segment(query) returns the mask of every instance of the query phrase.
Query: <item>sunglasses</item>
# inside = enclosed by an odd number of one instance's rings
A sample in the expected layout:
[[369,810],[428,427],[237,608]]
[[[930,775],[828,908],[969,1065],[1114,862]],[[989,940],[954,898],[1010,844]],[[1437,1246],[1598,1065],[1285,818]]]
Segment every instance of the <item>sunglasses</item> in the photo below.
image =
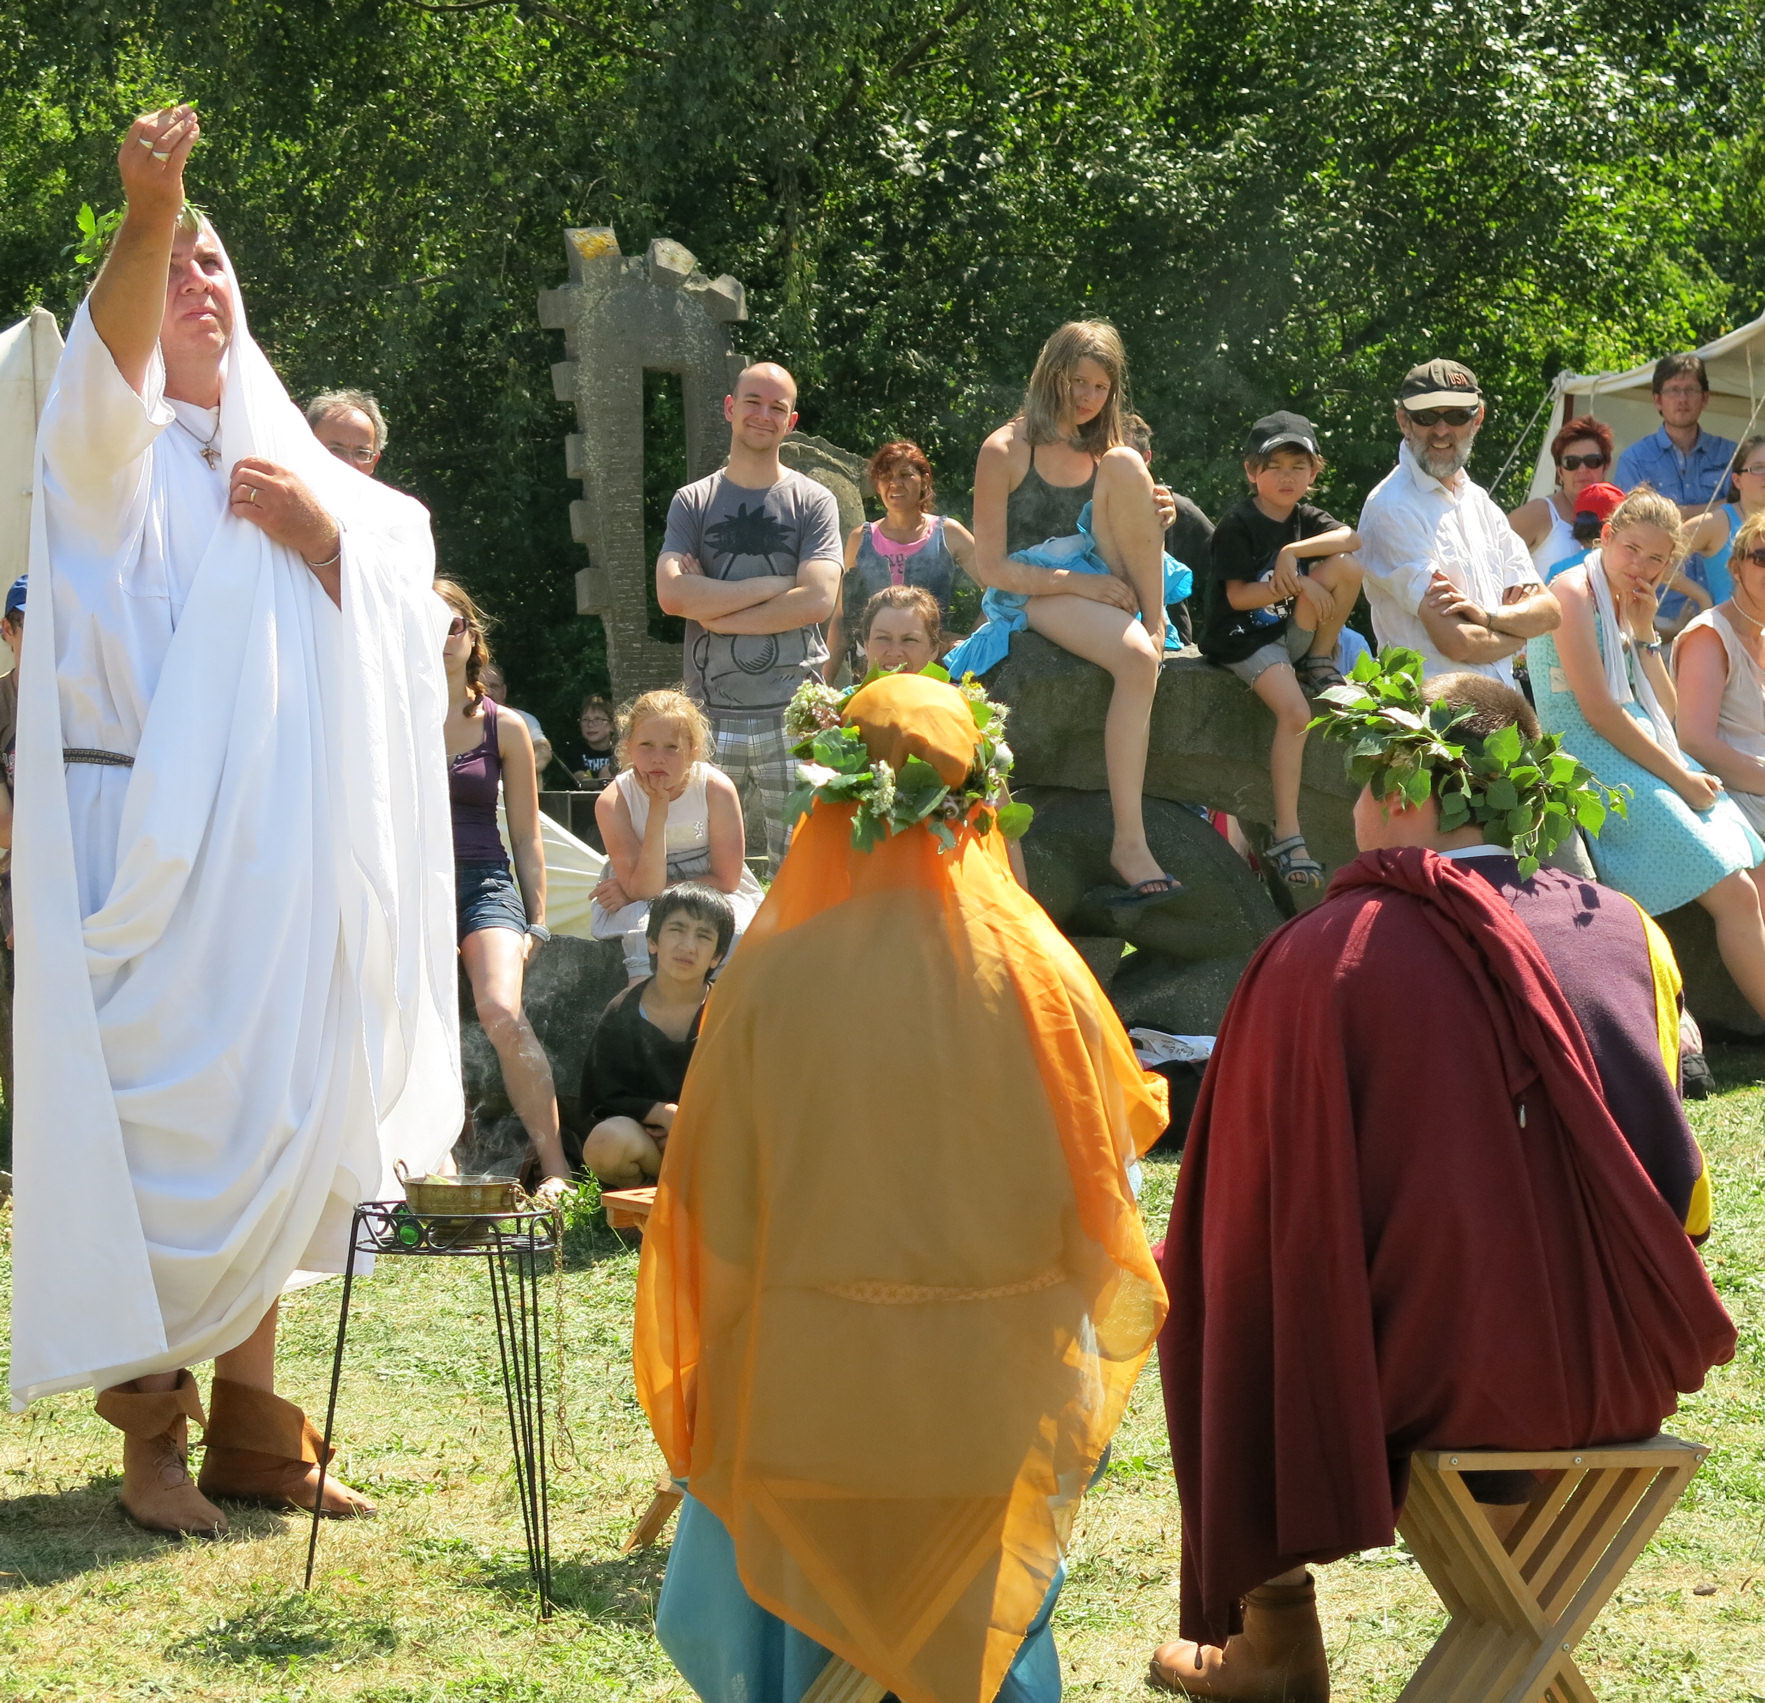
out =
[[451,637],[464,635],[469,629],[469,621],[462,615],[455,615],[450,623],[447,636]]
[[1408,418],[1418,426],[1428,427],[1443,422],[1454,427],[1462,427],[1469,424],[1476,418],[1478,410],[1474,408],[1448,407],[1417,410],[1405,409]]
[[1603,452],[1583,455],[1568,455],[1561,458],[1558,464],[1561,469],[1567,471],[1575,471],[1585,468],[1589,470],[1603,468],[1608,464],[1608,458]]
[[1755,566],[1765,567],[1765,548],[1758,548],[1743,553],[1742,559]]

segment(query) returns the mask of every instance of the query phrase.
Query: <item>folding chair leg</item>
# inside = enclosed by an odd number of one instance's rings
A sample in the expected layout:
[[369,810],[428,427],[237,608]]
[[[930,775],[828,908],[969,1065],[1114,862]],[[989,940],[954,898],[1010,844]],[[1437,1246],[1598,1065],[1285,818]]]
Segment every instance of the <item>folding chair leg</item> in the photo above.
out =
[[646,1547],[656,1540],[683,1499],[683,1493],[666,1474],[658,1478],[655,1494],[621,1547],[621,1553],[628,1554],[640,1548]]

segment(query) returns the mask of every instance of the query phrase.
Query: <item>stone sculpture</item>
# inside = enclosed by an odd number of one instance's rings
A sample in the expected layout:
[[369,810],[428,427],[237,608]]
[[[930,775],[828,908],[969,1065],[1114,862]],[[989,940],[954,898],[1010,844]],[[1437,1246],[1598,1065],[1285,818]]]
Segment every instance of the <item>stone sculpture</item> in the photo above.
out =
[[555,395],[575,406],[580,429],[566,440],[566,469],[583,483],[583,498],[571,504],[572,535],[589,550],[589,565],[577,573],[577,613],[602,618],[613,692],[619,700],[680,679],[680,648],[650,638],[647,584],[651,568],[644,540],[644,373],[652,370],[680,375],[685,419],[687,479],[703,478],[722,463],[729,439],[721,405],[739,365],[725,327],[746,318],[744,287],[730,275],[708,280],[681,244],[657,237],[642,257],[625,257],[611,228],[585,228],[565,231],[570,283],[539,295],[539,324],[564,333],[566,358],[552,368]]

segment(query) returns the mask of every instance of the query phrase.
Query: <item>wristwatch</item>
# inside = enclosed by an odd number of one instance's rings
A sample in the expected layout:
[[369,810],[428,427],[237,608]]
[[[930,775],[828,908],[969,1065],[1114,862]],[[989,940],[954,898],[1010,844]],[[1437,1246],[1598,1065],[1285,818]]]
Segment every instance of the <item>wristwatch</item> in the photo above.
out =
[[548,943],[552,938],[550,930],[542,924],[530,923],[527,926],[527,933],[541,944]]

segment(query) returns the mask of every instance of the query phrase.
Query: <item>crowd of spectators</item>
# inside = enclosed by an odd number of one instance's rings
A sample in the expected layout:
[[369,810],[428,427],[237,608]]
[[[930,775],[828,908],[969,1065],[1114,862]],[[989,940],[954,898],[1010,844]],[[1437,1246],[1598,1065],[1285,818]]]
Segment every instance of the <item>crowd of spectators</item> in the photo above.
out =
[[[650,693],[620,712],[598,692],[585,697],[567,769],[596,799],[595,822],[609,862],[593,906],[595,935],[621,941],[628,983],[590,1073],[636,1033],[655,1045],[629,1068],[683,1065],[706,989],[763,895],[746,857],[749,811],[760,813],[771,874],[790,841],[783,803],[796,778],[783,712],[804,683],[858,681],[871,669],[989,669],[1026,626],[1113,676],[1103,742],[1121,907],[1180,901],[1180,874],[1160,868],[1145,841],[1140,797],[1160,664],[1187,645],[1242,683],[1271,711],[1272,835],[1260,858],[1300,904],[1324,884],[1299,822],[1300,770],[1313,705],[1372,643],[1416,650],[1427,675],[1478,674],[1526,692],[1542,721],[1608,785],[1628,787],[1629,813],[1562,855],[1658,913],[1695,900],[1713,913],[1722,956],[1743,995],[1765,1016],[1765,924],[1754,874],[1765,852],[1765,435],[1735,445],[1698,427],[1709,385],[1697,356],[1663,359],[1653,381],[1662,428],[1616,457],[1612,428],[1590,413],[1566,421],[1550,443],[1557,489],[1505,515],[1467,470],[1488,411],[1477,377],[1459,361],[1434,358],[1406,373],[1395,394],[1396,462],[1348,524],[1308,500],[1326,465],[1319,425],[1288,409],[1255,420],[1241,448],[1246,489],[1214,522],[1189,498],[1153,481],[1151,431],[1131,407],[1125,350],[1111,326],[1077,321],[1050,337],[1027,384],[1023,409],[984,442],[975,471],[973,532],[938,508],[936,471],[920,445],[895,438],[870,457],[867,482],[883,513],[841,536],[833,493],[780,463],[778,450],[798,420],[794,377],[770,362],[743,370],[725,407],[731,434],[727,465],[676,494],[655,576],[660,607],[687,620],[680,691]],[[640,1116],[584,1083],[596,1130],[590,1163],[611,1181],[653,1177],[665,1139],[670,1086],[658,1079]],[[309,418],[332,451],[372,473],[386,430],[372,397],[339,391],[315,400]],[[503,871],[503,926],[543,931],[544,885]],[[547,1172],[557,1117],[548,1074],[524,1117]],[[946,631],[963,576],[983,591],[980,624],[964,638]],[[505,711],[501,727],[522,721],[535,775],[552,755],[534,719]],[[474,977],[481,1013],[519,1015],[519,999],[489,997]],[[480,674],[485,702],[504,700],[486,649]]]

